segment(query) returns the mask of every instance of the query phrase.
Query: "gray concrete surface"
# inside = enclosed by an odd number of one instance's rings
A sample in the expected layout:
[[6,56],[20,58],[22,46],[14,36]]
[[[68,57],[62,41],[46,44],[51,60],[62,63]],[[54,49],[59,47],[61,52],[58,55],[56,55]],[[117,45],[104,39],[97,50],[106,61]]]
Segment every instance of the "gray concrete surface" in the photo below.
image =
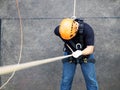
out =
[[[1,18],[0,20],[0,37],[1,35]],[[2,64],[1,59],[1,51],[0,54],[0,66],[2,65],[1,62]],[[1,85],[1,76],[0,78],[0,87]],[[1,50],[1,42],[0,44],[0,52]],[[0,38],[0,43],[1,41],[1,36]]]
[[[85,21],[90,24],[93,28],[95,33],[95,56],[97,61],[96,64],[97,80],[98,78],[99,86],[100,90],[120,90],[120,26],[120,0],[77,0],[76,15],[78,17],[83,17]],[[24,40],[22,58],[21,63],[27,62],[35,60],[49,58],[58,56],[62,55],[62,51],[63,43],[59,38],[55,36],[53,32],[55,27],[59,24],[60,20],[64,17],[71,17],[73,13],[73,0],[19,0],[19,5],[21,13],[22,18],[23,18],[22,22],[23,26]],[[59,86],[61,77],[62,70],[62,64],[60,60],[56,62],[47,64],[39,66],[16,72],[14,77],[7,85],[3,90],[59,90]],[[6,65],[13,64],[17,63],[19,55],[20,45],[20,38],[19,21],[16,7],[15,0],[0,0],[0,18],[2,19],[1,34],[1,57],[2,65]],[[79,65],[78,66],[74,80],[72,90],[85,90],[85,83]],[[1,76],[2,84],[8,79],[11,74]]]

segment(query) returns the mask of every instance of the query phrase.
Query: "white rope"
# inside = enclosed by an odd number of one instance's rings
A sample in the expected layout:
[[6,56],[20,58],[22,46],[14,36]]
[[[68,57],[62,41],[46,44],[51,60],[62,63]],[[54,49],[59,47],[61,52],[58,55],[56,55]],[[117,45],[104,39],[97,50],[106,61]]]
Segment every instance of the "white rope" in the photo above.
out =
[[69,49],[70,49],[72,53],[74,52],[71,47],[67,44],[66,44]]
[[74,0],[74,7],[73,16],[76,16],[76,0]]
[[39,60],[34,61],[26,63],[19,64],[13,65],[11,65],[0,67],[0,75],[2,75],[7,74],[12,72],[21,70],[29,68],[35,66],[41,65],[52,62],[60,60],[71,56],[73,55],[67,55],[65,56],[61,56],[47,59]]
[[[27,68],[34,66],[39,65],[46,63],[52,62],[57,60],[60,59],[72,56],[72,55],[58,57],[51,59],[47,59],[43,62],[44,61],[35,61],[40,63],[36,64],[38,63],[35,64],[35,62],[26,63],[22,64],[19,64],[20,63],[22,56],[23,41],[23,34],[22,25],[22,21],[19,7],[18,0],[16,0],[16,5],[18,12],[18,13],[20,24],[21,37],[20,52],[19,57],[18,64],[14,65],[7,66],[1,67],[0,68],[0,75],[6,74],[12,72],[13,72],[11,76],[9,78],[0,88],[0,90],[6,85],[7,85],[10,80],[12,79],[15,74],[16,71]],[[76,0],[74,0],[74,4],[73,15],[71,18],[75,19],[76,17]]]
[[75,19],[76,19],[76,0],[74,0],[73,12],[73,16],[70,18]]
[[[19,7],[18,0],[16,0],[16,5],[18,13],[20,25],[20,50],[19,54],[18,65],[20,62],[22,57],[22,53],[23,43],[23,34],[22,25],[22,21]],[[0,88],[0,90],[7,85],[9,81],[13,78],[15,74],[15,69],[12,74],[8,79]],[[0,72],[1,72],[1,71],[0,70]]]

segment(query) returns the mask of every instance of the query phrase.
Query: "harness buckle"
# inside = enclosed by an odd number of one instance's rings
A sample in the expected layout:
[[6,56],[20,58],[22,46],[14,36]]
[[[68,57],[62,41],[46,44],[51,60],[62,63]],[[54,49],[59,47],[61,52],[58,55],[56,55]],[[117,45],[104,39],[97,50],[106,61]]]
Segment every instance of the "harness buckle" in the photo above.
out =
[[76,49],[80,50],[81,48],[82,50],[82,45],[79,43],[76,44]]
[[88,62],[86,57],[85,59],[84,57],[83,62],[86,63]]
[[73,61],[71,60],[69,60],[69,63],[73,63]]

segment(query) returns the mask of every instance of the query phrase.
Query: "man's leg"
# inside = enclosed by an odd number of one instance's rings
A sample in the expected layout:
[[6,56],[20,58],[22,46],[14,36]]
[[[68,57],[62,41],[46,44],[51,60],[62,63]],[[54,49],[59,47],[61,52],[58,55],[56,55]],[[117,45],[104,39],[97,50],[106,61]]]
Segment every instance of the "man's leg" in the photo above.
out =
[[63,71],[61,85],[60,90],[71,90],[72,83],[74,76],[76,68],[76,64],[67,62],[63,62]]
[[96,78],[95,65],[96,64],[90,63],[82,63],[81,66],[82,72],[85,79],[87,90],[98,90],[98,84]]

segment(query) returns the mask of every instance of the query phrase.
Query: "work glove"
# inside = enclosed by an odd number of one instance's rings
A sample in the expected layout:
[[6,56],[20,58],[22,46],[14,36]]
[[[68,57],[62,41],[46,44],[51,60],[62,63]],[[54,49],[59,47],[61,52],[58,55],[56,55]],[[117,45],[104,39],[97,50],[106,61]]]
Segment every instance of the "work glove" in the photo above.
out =
[[82,51],[80,50],[76,50],[76,51],[72,53],[72,56],[75,58],[77,58],[82,55]]

